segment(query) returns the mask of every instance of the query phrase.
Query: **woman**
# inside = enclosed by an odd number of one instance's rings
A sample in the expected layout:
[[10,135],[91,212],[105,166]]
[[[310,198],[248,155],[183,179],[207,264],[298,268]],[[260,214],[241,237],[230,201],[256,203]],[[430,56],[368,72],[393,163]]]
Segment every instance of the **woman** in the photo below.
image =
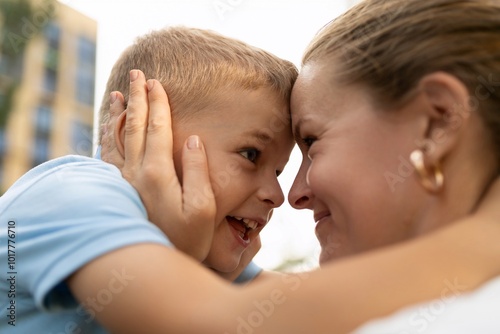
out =
[[[500,2],[485,0],[437,0],[432,2],[416,0],[366,0],[322,29],[306,51],[301,72],[292,94],[292,118],[295,137],[304,155],[304,160],[288,199],[294,207],[314,209],[316,231],[322,247],[321,262],[323,269],[305,276],[289,277],[294,282],[269,280],[236,291],[207,276],[181,259],[175,261],[188,274],[200,275],[190,300],[199,312],[208,312],[210,321],[189,317],[187,322],[169,325],[187,332],[203,328],[205,332],[272,333],[342,333],[351,331],[367,320],[387,315],[403,306],[443,297],[443,289],[451,285],[461,294],[475,289],[500,273],[497,263],[500,256],[497,198],[496,188],[492,188],[486,201],[480,201],[498,176],[500,155]],[[475,324],[478,331],[500,330],[500,323],[491,323]],[[192,308],[181,302],[176,314],[193,314]],[[161,327],[152,315],[148,320],[153,331]],[[136,165],[124,165],[139,175],[142,167]],[[147,107],[143,100],[140,110],[126,110],[134,115]],[[138,159],[146,166],[159,161]],[[131,312],[124,306],[113,314]],[[139,192],[152,191],[135,184]],[[80,300],[84,293],[75,292]],[[71,289],[80,288],[77,281]],[[167,107],[164,96],[162,109]],[[102,321],[111,321],[104,315]]]
[[[321,262],[422,235],[472,212],[489,185],[499,174],[500,150],[500,58],[498,1],[394,1],[366,1],[325,27],[312,42],[305,54],[301,74],[293,90],[292,117],[296,138],[304,157],[302,166],[289,196],[290,203],[295,207],[314,209],[315,215],[320,242],[324,243],[330,234],[336,247],[334,252],[321,254]],[[309,187],[305,182],[307,171],[309,179]]]

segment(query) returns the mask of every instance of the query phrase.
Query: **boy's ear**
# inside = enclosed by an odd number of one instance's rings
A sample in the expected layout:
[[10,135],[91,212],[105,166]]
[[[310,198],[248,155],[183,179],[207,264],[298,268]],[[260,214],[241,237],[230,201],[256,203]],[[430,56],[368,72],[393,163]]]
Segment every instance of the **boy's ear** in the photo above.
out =
[[426,163],[433,167],[440,162],[458,145],[460,137],[464,132],[470,122],[470,118],[471,108],[469,104],[469,95],[468,90],[464,83],[456,77],[450,74],[443,72],[434,72],[423,77],[419,83],[419,90],[424,100],[424,107],[427,121],[423,141],[424,145],[423,149],[426,157]]
[[118,117],[118,118],[115,125],[114,134],[114,138],[117,149],[122,158],[126,158],[124,156],[124,147],[125,129],[126,111],[123,111]]

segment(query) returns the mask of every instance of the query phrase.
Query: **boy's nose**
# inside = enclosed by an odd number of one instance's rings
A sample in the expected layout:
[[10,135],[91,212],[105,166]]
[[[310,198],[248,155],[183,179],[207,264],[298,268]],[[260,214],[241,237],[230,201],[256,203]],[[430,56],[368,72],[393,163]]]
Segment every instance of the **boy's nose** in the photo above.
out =
[[279,183],[275,175],[272,180],[264,180],[262,187],[261,199],[268,204],[273,208],[279,207],[283,204],[285,199],[283,192]]
[[310,159],[304,159],[302,163],[295,179],[288,195],[288,200],[291,206],[296,209],[312,209],[313,199],[314,201],[314,196],[310,188],[307,183],[307,172],[309,168],[310,163]]

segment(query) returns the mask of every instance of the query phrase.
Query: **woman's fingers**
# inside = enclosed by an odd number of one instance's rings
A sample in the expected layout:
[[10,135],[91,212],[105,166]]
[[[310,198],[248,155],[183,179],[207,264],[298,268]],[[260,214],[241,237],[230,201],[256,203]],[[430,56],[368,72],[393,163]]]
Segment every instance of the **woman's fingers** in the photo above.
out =
[[[124,178],[129,181],[139,193],[148,213],[148,218],[160,228],[178,248],[200,261],[206,257],[210,248],[213,236],[216,206],[208,172],[207,160],[203,146],[197,137],[193,136],[184,146],[182,154],[182,162],[183,184],[180,183],[175,170],[173,155],[173,140],[172,123],[168,96],[159,81],[153,80],[146,81],[144,74],[138,70],[132,70],[130,74],[130,91],[127,109],[116,121],[116,130],[123,132],[116,137],[117,142],[123,142],[122,156],[124,156],[121,171]],[[116,114],[120,112],[117,104]],[[114,109],[111,115],[115,115]],[[120,136],[124,136],[123,141]]]
[[182,183],[180,207],[183,223],[175,227],[175,235],[167,234],[175,244],[177,248],[189,254],[197,260],[201,262],[206,258],[210,249],[213,237],[216,208],[215,200],[210,181],[207,158],[203,145],[197,135],[193,135],[188,138],[184,144],[182,154]]
[[144,151],[146,140],[146,135],[148,120],[148,101],[145,75],[139,70],[132,70],[130,73],[130,88],[129,97],[126,114],[124,146],[124,150],[126,165],[133,166],[139,166],[142,162],[144,155]]
[[167,95],[160,82],[152,79],[147,81],[149,109],[149,113],[147,131],[147,138],[144,159],[148,161],[155,161],[165,167],[166,166],[168,171],[174,172],[172,153],[173,140],[172,135],[172,127],[170,107]]
[[103,120],[102,129],[102,135],[100,144],[101,146],[101,159],[122,169],[124,163],[122,143],[116,140],[116,136],[120,136],[116,127],[119,116],[125,112],[124,96],[119,92],[114,91],[110,95],[110,108],[105,120]]
[[182,167],[183,209],[185,215],[189,217],[189,221],[209,226],[208,228],[213,228],[208,222],[213,221],[215,214],[215,200],[209,177],[208,164],[206,154],[203,145],[198,136],[192,135],[187,139],[183,149],[182,160]]

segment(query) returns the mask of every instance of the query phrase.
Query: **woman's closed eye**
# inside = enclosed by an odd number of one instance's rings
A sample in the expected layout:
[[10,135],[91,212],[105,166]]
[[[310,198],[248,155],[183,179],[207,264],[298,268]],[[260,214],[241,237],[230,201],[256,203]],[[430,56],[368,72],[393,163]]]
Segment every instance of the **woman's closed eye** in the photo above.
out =
[[256,161],[259,157],[261,153],[260,151],[254,148],[247,148],[249,149],[245,149],[238,152],[240,154],[248,160],[254,163],[256,162]]
[[303,145],[309,149],[313,144],[316,140],[316,138],[311,136],[306,136],[308,137],[301,138],[301,141]]

